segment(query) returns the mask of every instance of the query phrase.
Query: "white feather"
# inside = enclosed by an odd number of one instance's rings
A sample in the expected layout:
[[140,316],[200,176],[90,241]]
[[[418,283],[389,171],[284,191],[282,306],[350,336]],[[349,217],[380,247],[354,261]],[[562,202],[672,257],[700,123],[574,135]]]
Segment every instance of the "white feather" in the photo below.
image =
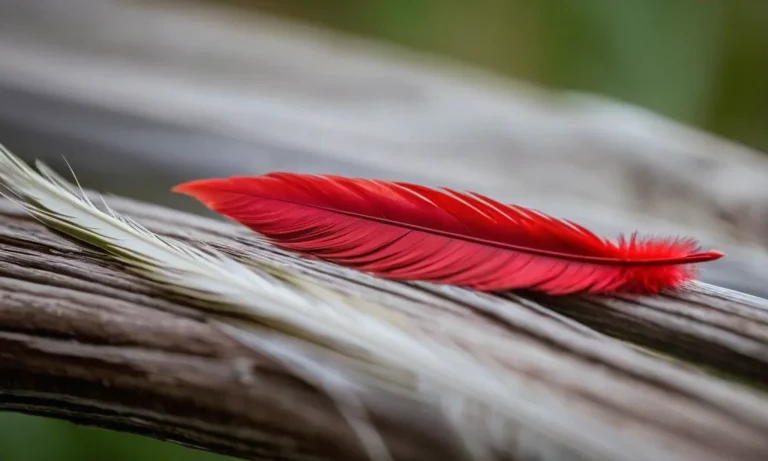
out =
[[[44,165],[38,164],[39,174],[0,145],[0,180],[31,214],[46,224],[106,250],[133,270],[171,292],[190,297],[205,309],[223,314],[237,314],[314,344],[337,356],[339,364],[345,364],[346,370],[371,385],[387,384],[418,395],[423,401],[440,407],[464,439],[474,459],[497,459],[495,455],[507,444],[502,434],[509,421],[550,436],[578,451],[585,450],[592,459],[622,460],[631,459],[631,448],[593,436],[602,432],[590,428],[591,421],[586,418],[578,428],[558,420],[564,411],[548,412],[546,407],[563,405],[559,398],[527,385],[502,368],[476,360],[458,347],[437,342],[423,335],[417,335],[355,303],[353,298],[319,296],[282,280],[296,277],[288,273],[276,278],[269,273],[282,272],[276,267],[260,268],[242,264],[216,251],[200,249],[179,241],[161,237],[106,207],[106,212],[96,208],[81,189],[77,190]],[[333,380],[328,377],[329,370],[318,370],[297,353],[270,347],[255,333],[244,330],[241,323],[233,321],[229,325],[239,325],[239,338],[281,360],[328,388],[348,389],[348,378]],[[376,460],[391,459],[382,441],[366,426],[357,426],[357,430],[370,454]],[[363,424],[359,402],[346,398],[344,413],[356,424]],[[336,393],[337,402],[345,400]]]

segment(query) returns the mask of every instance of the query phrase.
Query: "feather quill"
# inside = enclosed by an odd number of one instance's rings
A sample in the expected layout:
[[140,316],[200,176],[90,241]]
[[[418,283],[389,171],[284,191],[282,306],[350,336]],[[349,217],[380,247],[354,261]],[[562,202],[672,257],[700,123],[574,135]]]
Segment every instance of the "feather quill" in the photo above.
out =
[[558,295],[581,292],[596,293],[656,293],[665,288],[675,288],[696,276],[693,264],[718,259],[724,255],[716,251],[701,252],[697,242],[691,238],[643,239],[634,234],[628,238],[620,237],[616,243],[599,237],[580,225],[519,206],[502,204],[480,194],[441,190],[400,182],[290,173],[272,173],[263,176],[197,180],[178,185],[173,190],[194,197],[213,210],[231,218],[266,236],[277,245],[387,278],[399,280],[419,280],[456,285],[483,291],[530,289]]
[[[527,385],[497,365],[477,360],[457,346],[441,343],[406,329],[370,308],[362,308],[353,298],[329,295],[321,297],[301,289],[307,282],[272,266],[247,266],[211,249],[201,249],[180,241],[161,237],[108,208],[104,211],[96,207],[82,190],[77,190],[40,162],[36,172],[0,145],[0,180],[8,189],[17,203],[42,222],[75,238],[103,249],[130,269],[172,293],[184,295],[198,304],[201,309],[218,314],[216,322],[232,335],[262,353],[275,358],[322,388],[327,387],[330,396],[343,395],[335,400],[352,424],[372,459],[382,461],[391,458],[384,443],[376,437],[375,427],[362,420],[361,403],[355,396],[342,397],[357,385],[396,390],[442,410],[449,423],[454,426],[475,460],[498,460],[510,457],[510,424],[551,436],[589,459],[634,460],[639,450],[630,443],[624,445],[602,439],[599,422],[575,412],[564,412],[561,399],[536,386]],[[313,366],[308,357],[324,359],[324,367]],[[577,420],[579,424],[563,424],[564,413]],[[558,407],[557,414],[547,411],[548,406]],[[268,273],[281,273],[279,280]],[[667,459],[660,451],[658,459]],[[290,285],[282,280],[296,281]]]

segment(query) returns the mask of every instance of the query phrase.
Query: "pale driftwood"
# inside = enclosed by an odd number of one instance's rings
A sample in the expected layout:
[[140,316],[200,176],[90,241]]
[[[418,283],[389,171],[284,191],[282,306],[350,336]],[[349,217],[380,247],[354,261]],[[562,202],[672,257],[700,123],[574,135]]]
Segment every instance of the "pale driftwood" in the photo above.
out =
[[[703,280],[763,296],[768,295],[764,266],[768,265],[767,239],[768,157],[626,105],[581,95],[560,94],[510,82],[421,56],[259,16],[216,11],[188,1],[141,2],[132,0],[0,0],[0,131],[2,142],[19,154],[58,158],[63,152],[91,185],[102,180],[110,191],[164,201],[171,183],[196,177],[281,169],[389,178],[469,189],[573,219],[608,235],[636,230],[694,235],[728,253],[728,258],[706,266]],[[18,88],[67,106],[40,103],[15,92]],[[137,176],[145,176],[141,192],[130,186]]]
[[[272,248],[237,226],[113,197],[110,204],[161,234],[208,243],[225,251],[263,261],[268,260],[334,288],[363,297],[405,315],[414,327],[436,339],[462,344],[479,360],[494,360],[512,371],[516,385],[529,385],[533,396],[529,403],[552,415],[562,431],[531,430],[523,419],[508,441],[510,458],[550,460],[758,460],[768,458],[768,396],[621,343],[553,312],[550,306],[610,331],[619,330],[669,353],[692,358],[716,370],[739,374],[757,384],[765,384],[767,315],[764,301],[700,284],[669,297],[614,301],[597,298],[552,298],[522,294],[501,296],[477,294],[454,288],[390,282],[315,261],[304,260]],[[125,272],[99,252],[52,233],[7,202],[0,202],[0,408],[51,416],[153,436],[252,459],[364,459],[356,439],[324,395],[265,358],[258,357],[207,323],[202,315]],[[375,417],[398,460],[465,460],[450,432],[407,403],[388,396],[368,395]]]

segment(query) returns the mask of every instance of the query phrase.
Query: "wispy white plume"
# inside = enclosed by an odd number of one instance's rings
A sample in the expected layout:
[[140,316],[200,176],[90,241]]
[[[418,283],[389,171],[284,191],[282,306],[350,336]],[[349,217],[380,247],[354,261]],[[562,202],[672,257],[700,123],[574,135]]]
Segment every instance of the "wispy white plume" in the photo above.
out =
[[[347,368],[334,379],[332,370],[318,370],[298,352],[276,347],[252,331],[248,331],[241,320],[227,321],[226,329],[245,343],[282,361],[327,389],[343,389],[350,376],[373,385],[389,385],[418,396],[422,401],[439,406],[458,430],[473,458],[480,460],[506,459],[511,453],[500,453],[501,447],[512,445],[505,439],[514,436],[508,430],[508,423],[553,436],[561,443],[588,454],[591,459],[626,460],[634,457],[614,441],[600,440],[587,420],[578,429],[559,420],[563,414],[560,400],[524,384],[502,368],[479,362],[460,349],[411,332],[347,297],[326,297],[299,288],[308,281],[295,285],[285,282],[293,277],[290,273],[277,278],[269,274],[282,271],[275,266],[261,271],[258,266],[247,266],[211,249],[201,249],[179,241],[161,237],[104,206],[105,212],[96,207],[81,189],[72,186],[43,164],[37,163],[39,174],[0,145],[0,180],[27,211],[49,226],[104,249],[131,269],[169,291],[192,298],[204,309],[222,314],[243,317],[311,344]],[[337,392],[335,396],[372,457],[378,461],[390,459],[382,440],[363,422],[364,412],[358,401]],[[547,406],[558,406],[560,411],[547,411]]]

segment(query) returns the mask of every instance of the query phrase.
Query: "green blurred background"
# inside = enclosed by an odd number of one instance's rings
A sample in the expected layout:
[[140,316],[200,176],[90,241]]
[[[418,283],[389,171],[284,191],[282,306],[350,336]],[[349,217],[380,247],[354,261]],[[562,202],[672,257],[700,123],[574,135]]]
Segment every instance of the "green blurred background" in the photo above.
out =
[[[768,148],[768,0],[476,0],[209,0],[236,8],[255,9],[449,57],[519,79],[550,87],[597,93],[632,103],[767,152]],[[0,461],[182,460],[208,461],[229,459],[140,437],[75,426],[67,423],[35,417],[0,413]]]
[[768,44],[768,0],[466,0],[219,0],[215,2],[242,8],[253,8],[448,57],[519,79],[554,88],[598,93],[634,104],[768,152]]

